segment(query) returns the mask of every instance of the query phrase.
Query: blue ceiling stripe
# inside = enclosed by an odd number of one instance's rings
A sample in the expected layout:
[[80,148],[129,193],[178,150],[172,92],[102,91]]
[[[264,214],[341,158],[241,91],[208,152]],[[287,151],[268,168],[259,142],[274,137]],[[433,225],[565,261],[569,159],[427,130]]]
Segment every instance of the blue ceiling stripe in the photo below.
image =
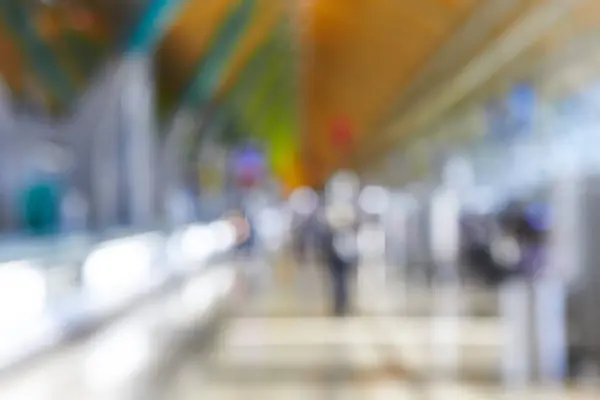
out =
[[155,48],[165,33],[185,2],[191,0],[150,0],[149,3],[134,29],[128,42],[127,51],[131,53],[151,53]]

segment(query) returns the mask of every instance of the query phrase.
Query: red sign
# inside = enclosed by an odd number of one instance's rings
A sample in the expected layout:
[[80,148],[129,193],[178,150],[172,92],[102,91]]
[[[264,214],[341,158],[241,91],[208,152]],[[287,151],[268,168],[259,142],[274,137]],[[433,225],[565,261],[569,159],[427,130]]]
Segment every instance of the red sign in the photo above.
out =
[[251,171],[245,171],[238,176],[238,186],[246,189],[251,188],[257,185],[259,181],[257,174]]
[[332,123],[332,137],[333,145],[338,149],[344,150],[348,150],[352,145],[353,137],[351,125],[347,118],[340,118]]

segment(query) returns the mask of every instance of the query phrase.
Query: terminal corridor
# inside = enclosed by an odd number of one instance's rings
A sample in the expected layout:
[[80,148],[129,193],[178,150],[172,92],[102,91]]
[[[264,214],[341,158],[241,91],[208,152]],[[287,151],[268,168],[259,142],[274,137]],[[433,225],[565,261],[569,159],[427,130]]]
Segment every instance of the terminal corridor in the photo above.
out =
[[[510,388],[502,374],[502,362],[507,328],[499,314],[495,293],[474,287],[460,292],[447,283],[434,291],[416,283],[405,287],[392,268],[373,265],[360,267],[352,315],[342,318],[330,317],[326,281],[321,266],[297,265],[286,255],[270,261],[241,261],[215,270],[210,281],[205,277],[201,284],[232,291],[226,306],[218,306],[207,316],[207,304],[198,285],[195,294],[185,294],[185,288],[163,293],[98,333],[57,351],[30,368],[17,369],[0,388],[2,398],[19,400],[90,399],[114,400],[191,399],[481,399],[520,398],[527,399],[596,399],[598,390],[541,385]],[[235,269],[238,275],[237,282],[233,282]]]
[[64,400],[509,399],[600,399],[600,113],[600,0],[6,0],[0,2],[0,400]]

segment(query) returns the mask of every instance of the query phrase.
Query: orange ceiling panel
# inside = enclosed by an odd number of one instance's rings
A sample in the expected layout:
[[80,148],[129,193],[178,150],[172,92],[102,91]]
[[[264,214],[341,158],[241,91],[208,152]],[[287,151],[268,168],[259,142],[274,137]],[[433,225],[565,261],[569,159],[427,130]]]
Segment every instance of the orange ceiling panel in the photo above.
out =
[[347,119],[353,128],[354,134],[358,136],[364,135],[430,57],[454,31],[476,5],[476,0],[442,1],[438,0],[318,0],[303,8],[306,29],[303,39],[304,53],[302,70],[304,104],[305,132],[310,162],[320,164],[319,169],[327,170],[344,162],[341,155],[331,145],[330,125],[338,118]]
[[161,42],[157,54],[159,62],[157,70],[160,83],[166,86],[159,89],[173,97],[182,92],[187,84],[192,78],[196,71],[197,62],[202,59],[208,49],[215,32],[222,21],[226,16],[229,10],[236,5],[236,1],[230,0],[189,0],[182,9],[166,35]]
[[[531,80],[540,84],[538,88],[544,98],[558,97],[582,87],[597,75],[598,68],[596,63],[600,63],[600,52],[595,52],[594,47],[600,33],[600,3],[596,0],[583,0],[575,4],[569,12],[563,12],[561,17],[553,24],[545,29],[539,39],[511,62],[505,66],[461,102],[464,105],[500,94],[510,89],[515,81],[524,80]],[[483,36],[478,40],[477,49],[470,57],[465,57],[465,61],[485,50],[493,40],[497,39],[527,13],[548,5],[547,0],[530,0],[523,1],[504,17],[494,23],[491,35]],[[379,141],[373,146],[368,147],[369,137],[359,144],[356,149],[357,161],[352,165],[361,168],[383,156],[387,149],[395,145],[394,137],[388,135],[389,140]],[[402,111],[410,112],[410,101],[414,102],[415,96],[404,97]],[[410,132],[399,132],[395,138],[399,139],[399,135],[410,135]],[[435,83],[431,87],[435,90]]]

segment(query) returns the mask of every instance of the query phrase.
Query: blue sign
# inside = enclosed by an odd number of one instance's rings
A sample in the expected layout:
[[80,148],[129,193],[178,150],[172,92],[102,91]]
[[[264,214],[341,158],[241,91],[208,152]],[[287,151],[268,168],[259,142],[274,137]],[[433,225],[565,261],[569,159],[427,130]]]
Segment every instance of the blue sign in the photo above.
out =
[[521,134],[527,134],[532,128],[536,105],[536,94],[534,88],[529,84],[521,83],[514,86],[507,99],[507,105],[509,116],[516,130],[520,131]]
[[247,177],[260,178],[266,172],[266,162],[265,157],[262,151],[256,147],[250,145],[233,152],[232,163],[233,172],[236,177]]
[[509,140],[515,138],[516,136],[529,134],[532,130],[537,100],[535,91],[531,84],[521,83],[514,86],[505,99],[494,99],[488,102],[485,107],[488,124],[488,133],[490,137],[502,140]]

